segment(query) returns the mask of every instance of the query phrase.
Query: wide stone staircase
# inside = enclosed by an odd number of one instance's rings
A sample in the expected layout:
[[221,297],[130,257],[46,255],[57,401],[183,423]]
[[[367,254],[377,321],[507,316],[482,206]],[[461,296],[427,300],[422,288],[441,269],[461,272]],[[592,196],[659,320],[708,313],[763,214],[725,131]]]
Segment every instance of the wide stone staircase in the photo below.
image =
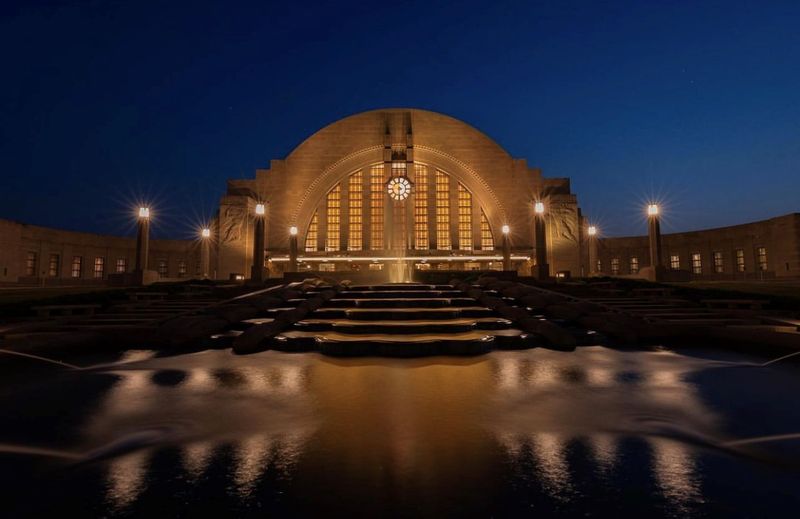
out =
[[[514,327],[512,322],[451,286],[403,283],[397,284],[349,286],[340,291],[323,305],[292,325],[270,340],[269,349],[297,352],[304,351],[318,351],[328,355],[347,356],[378,355],[404,357],[434,355],[476,355],[500,348],[529,348],[537,345],[537,338]],[[241,328],[263,324],[304,301],[300,299],[286,301],[291,306],[269,309],[264,317],[243,321]],[[235,329],[217,338],[243,333]],[[315,291],[305,293],[306,297],[314,297]]]

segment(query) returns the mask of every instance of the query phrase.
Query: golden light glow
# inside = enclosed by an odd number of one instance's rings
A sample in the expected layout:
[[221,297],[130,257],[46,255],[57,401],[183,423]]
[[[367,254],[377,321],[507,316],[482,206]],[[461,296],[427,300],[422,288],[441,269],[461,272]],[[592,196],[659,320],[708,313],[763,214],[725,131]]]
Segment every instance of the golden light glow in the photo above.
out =
[[201,236],[204,238],[208,238],[211,236],[211,232],[209,228],[203,228],[201,232]]
[[503,234],[505,234],[506,235],[510,233],[510,227],[507,225],[503,225],[501,229]]
[[536,214],[544,214],[545,210],[545,208],[544,203],[539,201],[540,202],[535,202],[534,209]]
[[261,216],[265,215],[265,204],[261,203],[257,203],[255,207],[255,213],[256,215]]
[[595,226],[589,226],[588,229],[588,235],[591,236],[596,236],[597,234],[597,227]]
[[295,226],[291,226],[289,229],[289,234],[292,236],[297,236],[298,234],[298,228]]
[[140,207],[138,213],[140,218],[149,218],[150,216],[150,211],[149,207]]
[[647,210],[648,215],[651,216],[655,216],[659,215],[659,206],[656,204],[649,204]]

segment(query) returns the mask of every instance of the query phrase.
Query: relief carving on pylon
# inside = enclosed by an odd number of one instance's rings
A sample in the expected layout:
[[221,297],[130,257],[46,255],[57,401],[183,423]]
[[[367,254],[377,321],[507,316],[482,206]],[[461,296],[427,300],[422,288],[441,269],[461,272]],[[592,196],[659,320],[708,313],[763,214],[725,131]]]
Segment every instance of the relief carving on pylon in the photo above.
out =
[[566,202],[550,202],[550,212],[551,222],[554,227],[554,232],[555,236],[561,239],[572,242],[577,243],[577,220],[573,204]]
[[224,211],[224,215],[221,234],[223,243],[231,242],[240,240],[242,232],[242,227],[245,214],[244,208],[237,206],[228,206]]

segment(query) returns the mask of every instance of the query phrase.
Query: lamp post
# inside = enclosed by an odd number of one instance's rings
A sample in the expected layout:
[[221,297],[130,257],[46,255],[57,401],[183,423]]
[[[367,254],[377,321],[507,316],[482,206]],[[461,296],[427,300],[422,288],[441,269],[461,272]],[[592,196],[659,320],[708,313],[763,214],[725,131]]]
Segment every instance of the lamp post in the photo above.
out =
[[203,228],[201,232],[201,270],[203,279],[209,278],[210,254],[210,242],[211,232],[210,228]]
[[663,267],[662,260],[662,244],[660,226],[660,210],[658,204],[649,204],[647,208],[648,220],[649,247],[650,251],[650,266],[656,269]]
[[509,235],[510,231],[510,227],[507,225],[502,225],[502,243],[503,265],[503,270],[507,271],[511,270],[510,249]]
[[549,278],[549,266],[547,263],[547,247],[546,236],[545,213],[545,206],[543,202],[539,201],[534,203],[535,221],[535,226],[536,266],[534,270],[534,278],[542,280]]
[[254,237],[253,264],[251,270],[251,281],[256,282],[262,282],[264,279],[264,262],[265,258],[264,249],[264,240],[265,214],[266,212],[264,203],[257,203],[255,207],[255,222]]
[[587,230],[589,251],[588,249],[589,257],[589,272],[590,276],[598,274],[597,264],[598,256],[598,250],[597,235],[598,231],[596,226],[590,225]]
[[137,233],[136,250],[136,256],[135,271],[140,273],[146,271],[148,267],[149,240],[150,211],[149,207],[140,207],[138,211]]
[[298,228],[295,226],[291,226],[289,229],[289,272],[297,272],[298,262],[297,260],[298,256],[298,237],[297,239],[298,232]]

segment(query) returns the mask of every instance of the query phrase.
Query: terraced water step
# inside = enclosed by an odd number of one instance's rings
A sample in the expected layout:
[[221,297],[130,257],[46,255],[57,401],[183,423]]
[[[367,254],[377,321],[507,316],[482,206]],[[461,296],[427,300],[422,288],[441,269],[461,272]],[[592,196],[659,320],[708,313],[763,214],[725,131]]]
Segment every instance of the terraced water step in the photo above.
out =
[[370,299],[346,298],[336,298],[329,300],[326,306],[333,308],[346,308],[350,307],[369,308],[407,308],[411,307],[415,308],[458,307],[472,306],[476,303],[474,299],[462,297],[444,298],[431,297],[421,298],[414,298],[386,297],[388,298]]
[[426,284],[406,283],[390,284],[372,285],[353,285],[347,288],[348,290],[355,291],[408,291],[431,290],[453,290],[453,286],[449,285],[432,285]]
[[319,351],[323,354],[337,356],[362,356],[373,355],[402,357],[440,355],[476,355],[486,353],[493,348],[528,348],[536,345],[536,338],[519,330],[507,329],[488,332],[478,330],[458,333],[388,334],[352,334],[333,332],[320,333],[299,331],[288,331],[277,336],[272,342],[272,348],[281,351]]
[[345,319],[306,319],[299,322],[294,326],[295,330],[302,331],[330,331],[353,334],[389,334],[454,333],[458,333],[476,330],[504,330],[510,328],[513,323],[509,320],[498,317],[468,318],[455,319],[425,320],[376,320],[372,321]]
[[480,306],[466,306],[454,308],[445,307],[437,308],[411,308],[405,307],[383,308],[321,308],[313,313],[313,318],[330,319],[346,319],[371,321],[380,320],[406,320],[423,319],[427,320],[440,319],[469,318],[488,317],[494,315],[490,309]]
[[360,291],[350,290],[342,291],[337,294],[337,298],[371,299],[382,298],[444,298],[463,297],[463,293],[458,290],[450,290],[383,290],[379,291],[375,290],[358,290]]

